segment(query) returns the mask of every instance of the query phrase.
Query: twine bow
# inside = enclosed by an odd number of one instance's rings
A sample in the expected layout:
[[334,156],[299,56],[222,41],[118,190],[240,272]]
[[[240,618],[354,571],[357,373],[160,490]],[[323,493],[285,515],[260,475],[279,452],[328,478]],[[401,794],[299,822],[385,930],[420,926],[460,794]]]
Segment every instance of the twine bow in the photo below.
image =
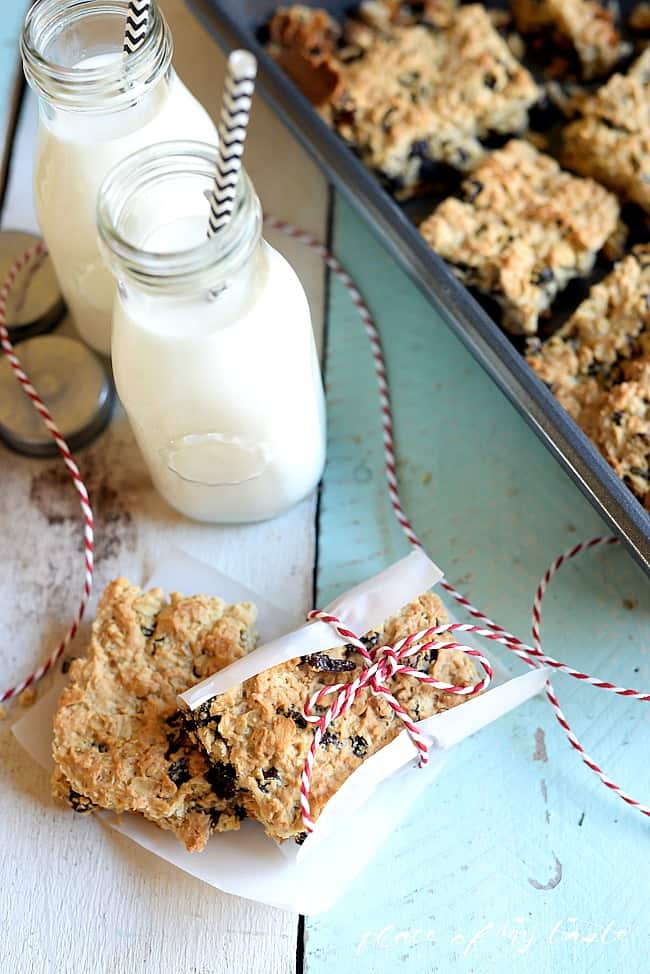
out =
[[[348,711],[359,696],[367,690],[384,699],[402,722],[417,752],[419,767],[428,763],[428,743],[415,722],[390,690],[389,683],[398,675],[406,675],[441,691],[467,696],[477,694],[488,686],[493,676],[492,668],[488,660],[480,651],[453,641],[441,642],[433,638],[451,629],[449,624],[436,625],[408,635],[394,644],[368,648],[354,632],[344,627],[338,617],[315,609],[307,615],[309,621],[318,620],[331,625],[338,637],[357,651],[361,657],[361,672],[353,681],[325,686],[308,698],[304,706],[304,719],[316,728],[305,760],[300,785],[302,817],[306,832],[311,833],[315,826],[310,804],[311,779],[317,751],[330,724]],[[473,686],[457,686],[440,681],[403,661],[413,656],[432,650],[457,649],[478,660],[486,675]],[[324,715],[314,713],[315,708],[334,694],[335,698]]]

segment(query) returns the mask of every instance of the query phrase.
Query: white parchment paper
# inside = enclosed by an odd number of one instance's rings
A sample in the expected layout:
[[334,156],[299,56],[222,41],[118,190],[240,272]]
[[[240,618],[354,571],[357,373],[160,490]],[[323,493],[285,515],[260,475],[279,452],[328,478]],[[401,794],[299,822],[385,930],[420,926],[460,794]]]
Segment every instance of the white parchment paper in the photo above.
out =
[[[288,842],[280,847],[266,837],[260,825],[246,821],[239,832],[215,833],[204,852],[189,854],[172,833],[163,831],[136,815],[115,816],[108,812],[95,813],[98,819],[173,865],[223,891],[299,913],[314,914],[330,908],[392,832],[441,768],[449,748],[536,694],[544,684],[548,672],[541,668],[513,678],[490,656],[496,675],[491,690],[459,707],[418,723],[433,743],[428,766],[415,768],[413,746],[405,733],[360,766],[328,804],[318,820],[316,832],[300,847]],[[219,595],[228,601],[254,600],[259,609],[260,648],[182,696],[191,708],[275,663],[336,645],[334,634],[328,625],[318,622],[290,631],[297,621],[234,579],[178,550],[160,565],[146,584],[165,590]],[[356,632],[362,633],[441,580],[442,572],[421,552],[412,552],[407,558],[335,600],[328,608]],[[56,704],[66,677],[58,676],[53,687],[12,729],[26,751],[47,770],[51,770],[51,727]]]

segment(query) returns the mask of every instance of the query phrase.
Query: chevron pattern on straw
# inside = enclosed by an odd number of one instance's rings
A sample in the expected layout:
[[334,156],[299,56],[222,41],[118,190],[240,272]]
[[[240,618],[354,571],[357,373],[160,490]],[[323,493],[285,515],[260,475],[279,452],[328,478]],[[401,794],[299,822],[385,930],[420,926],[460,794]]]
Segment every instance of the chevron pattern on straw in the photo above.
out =
[[218,128],[219,141],[217,166],[214,186],[209,198],[210,210],[208,236],[214,235],[228,223],[233,212],[253,94],[257,65],[256,59],[250,52],[238,50],[231,53],[228,62],[221,113]]
[[130,54],[136,51],[142,44],[146,37],[149,19],[151,0],[131,0],[125,26],[123,50],[126,55]]

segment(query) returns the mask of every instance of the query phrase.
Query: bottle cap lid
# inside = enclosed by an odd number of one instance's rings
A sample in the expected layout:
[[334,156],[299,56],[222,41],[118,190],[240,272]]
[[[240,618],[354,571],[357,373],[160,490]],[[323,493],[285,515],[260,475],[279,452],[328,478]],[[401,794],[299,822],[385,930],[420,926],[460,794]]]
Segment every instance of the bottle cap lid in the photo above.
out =
[[[72,451],[86,445],[102,431],[110,417],[115,397],[113,384],[102,363],[87,347],[77,340],[59,335],[42,335],[22,341],[17,351],[24,369],[49,410]],[[15,376],[7,358],[3,357],[0,361],[0,437],[16,451],[34,456],[51,456],[57,453],[56,445]]]
[[[7,304],[7,328],[13,341],[49,331],[58,323],[65,313],[65,305],[49,255],[42,254],[23,268],[18,274],[9,294]],[[0,234],[0,287],[16,259],[39,242],[39,238],[29,233],[13,230],[2,230]]]

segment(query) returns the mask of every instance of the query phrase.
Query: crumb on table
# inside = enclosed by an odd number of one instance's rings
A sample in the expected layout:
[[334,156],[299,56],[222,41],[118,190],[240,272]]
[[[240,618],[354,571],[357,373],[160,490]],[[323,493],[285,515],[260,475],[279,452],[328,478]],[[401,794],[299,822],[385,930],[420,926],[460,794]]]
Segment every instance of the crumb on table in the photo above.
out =
[[19,706],[26,709],[32,706],[37,698],[37,688],[31,686],[24,689],[18,698]]

